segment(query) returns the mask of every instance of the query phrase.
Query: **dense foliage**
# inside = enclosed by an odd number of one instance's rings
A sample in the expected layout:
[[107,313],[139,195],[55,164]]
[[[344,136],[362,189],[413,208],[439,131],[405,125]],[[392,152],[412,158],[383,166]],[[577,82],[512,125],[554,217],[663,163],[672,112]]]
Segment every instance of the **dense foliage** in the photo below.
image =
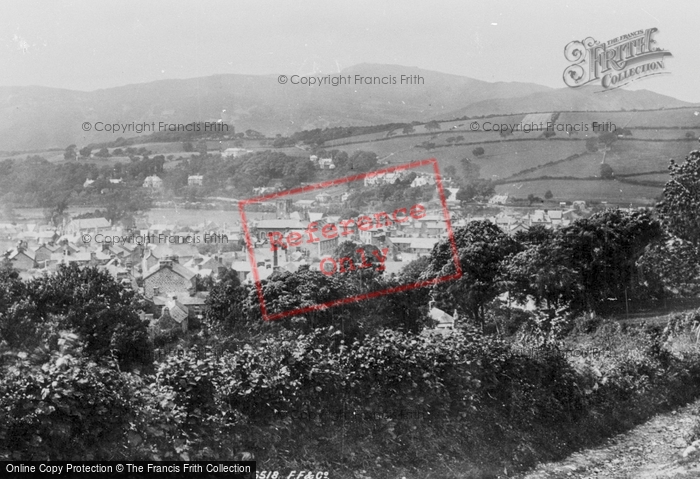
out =
[[[671,316],[666,327],[632,327],[613,320],[594,322],[589,313],[602,311],[609,302],[693,292],[699,270],[692,222],[666,217],[676,213],[662,207],[663,223],[650,211],[605,210],[556,230],[535,227],[511,237],[491,222],[472,222],[454,230],[456,251],[448,240],[440,240],[429,255],[412,262],[393,278],[381,274],[381,261],[372,260],[371,267],[328,274],[301,267],[298,272],[275,271],[260,284],[269,314],[321,304],[454,273],[457,260],[463,275],[458,280],[262,322],[258,292],[230,270],[211,286],[202,330],[148,339],[146,325],[136,313],[145,306],[107,274],[91,268],[62,267],[53,275],[25,282],[5,263],[0,270],[0,458],[21,460],[120,459],[232,459],[239,451],[254,451],[261,463],[269,466],[341,470],[373,469],[373,477],[402,477],[391,469],[399,463],[404,470],[452,460],[469,464],[478,478],[559,456],[571,448],[608,436],[665,407],[674,406],[700,394],[700,365],[697,346],[700,312]],[[310,171],[270,152],[236,159],[234,168],[216,158],[201,156],[172,173],[174,177],[196,168],[250,187]],[[458,313],[457,328],[449,335],[427,332],[429,300],[444,311]],[[375,258],[376,246],[341,243],[334,253],[360,263],[362,255]],[[380,188],[361,205],[397,201],[403,188]],[[537,309],[532,314],[512,308],[530,299]],[[355,159],[369,166],[376,158],[358,153]],[[161,348],[159,360],[152,362],[153,347]],[[690,196],[677,204],[693,204]],[[340,162],[344,169],[358,165]]]
[[693,244],[696,248],[700,246],[700,149],[690,153],[683,164],[678,164],[671,158],[669,169],[671,178],[666,184],[663,194],[663,200],[658,204],[658,209],[668,231],[678,237]]
[[135,294],[119,285],[108,273],[92,268],[81,269],[74,263],[69,266],[60,266],[55,274],[26,282],[19,280],[17,274],[5,265],[0,272],[3,293],[0,305],[0,331],[3,343],[14,349],[30,351],[39,346],[49,338],[52,331],[67,330],[77,334],[81,341],[81,349],[84,355],[93,360],[113,357],[123,369],[148,368],[152,360],[152,349],[147,339],[146,325],[136,313],[138,306]]

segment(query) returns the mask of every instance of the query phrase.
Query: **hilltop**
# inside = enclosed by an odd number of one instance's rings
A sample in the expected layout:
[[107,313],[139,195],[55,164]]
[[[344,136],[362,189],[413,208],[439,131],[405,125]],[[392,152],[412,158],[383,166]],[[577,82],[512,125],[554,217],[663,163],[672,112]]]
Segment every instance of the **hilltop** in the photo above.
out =
[[447,119],[497,114],[501,115],[505,114],[558,111],[614,111],[637,110],[650,110],[685,107],[692,104],[646,90],[631,91],[620,89],[600,92],[600,88],[587,86],[575,89],[571,88],[552,89],[507,99],[495,98],[474,102],[465,107],[440,115],[436,118]]
[[[601,95],[588,90],[555,89],[531,83],[490,82],[411,67],[392,65],[361,64],[338,71],[318,73],[314,76],[334,75],[374,77],[410,75],[420,75],[425,82],[421,85],[364,85],[314,86],[279,84],[277,75],[256,75],[228,74],[181,80],[171,79],[86,92],[35,86],[0,87],[0,150],[33,150],[49,148],[64,148],[68,145],[106,142],[133,135],[82,130],[82,122],[127,123],[161,122],[185,124],[198,121],[222,121],[234,125],[237,132],[252,128],[272,138],[277,134],[287,135],[300,130],[341,126],[365,126],[397,122],[426,121],[433,118],[453,118],[477,114],[508,114],[532,111],[604,110],[649,108],[654,109],[688,106],[685,102],[646,91],[632,92],[619,90]],[[281,72],[290,76],[295,72]]]

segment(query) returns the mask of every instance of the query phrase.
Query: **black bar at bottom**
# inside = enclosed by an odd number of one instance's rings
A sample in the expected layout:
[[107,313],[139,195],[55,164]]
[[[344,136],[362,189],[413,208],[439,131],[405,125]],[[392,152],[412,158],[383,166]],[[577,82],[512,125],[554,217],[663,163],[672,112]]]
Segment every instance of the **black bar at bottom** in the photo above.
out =
[[256,461],[198,461],[186,462],[164,461],[58,461],[0,461],[0,477],[29,479],[35,477],[78,478],[86,479],[97,478],[120,478],[124,479],[141,478],[165,478],[182,479],[186,478],[233,479],[256,479]]

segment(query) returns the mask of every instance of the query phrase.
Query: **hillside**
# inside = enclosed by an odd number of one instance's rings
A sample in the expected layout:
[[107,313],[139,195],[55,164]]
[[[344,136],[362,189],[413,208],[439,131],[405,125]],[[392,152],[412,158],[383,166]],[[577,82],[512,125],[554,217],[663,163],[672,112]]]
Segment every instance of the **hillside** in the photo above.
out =
[[[555,123],[559,128],[568,125],[585,125],[590,129],[569,135],[559,130],[549,140],[539,131],[529,132],[517,131],[505,137],[494,131],[470,130],[472,120],[440,122],[440,128],[430,131],[418,125],[413,133],[405,134],[398,129],[391,132],[337,140],[327,145],[326,149],[338,149],[350,153],[359,150],[375,152],[383,163],[398,164],[433,157],[437,159],[442,170],[451,165],[460,173],[463,159],[467,158],[480,167],[480,177],[497,181],[496,192],[519,198],[525,198],[530,194],[541,197],[550,189],[554,202],[575,200],[602,201],[619,204],[653,204],[668,179],[667,169],[670,157],[682,162],[689,152],[697,148],[697,140],[700,129],[700,116],[695,115],[695,108],[680,108],[671,110],[611,112],[561,112]],[[627,128],[631,135],[617,138],[608,151],[587,151],[586,139],[599,135],[590,128],[593,123],[611,122],[618,129]],[[486,122],[497,124],[518,125],[526,118],[521,115],[493,116],[475,121],[481,126]],[[614,170],[615,180],[604,180],[599,178],[602,159]],[[483,147],[486,153],[476,158],[473,149]]]
[[500,98],[504,99],[550,90],[546,87],[525,83],[490,83],[459,76],[402,66],[361,64],[341,71],[341,75],[381,76],[422,75],[425,81],[424,85],[349,85],[331,86],[279,85],[277,75],[258,76],[231,74],[181,80],[165,80],[86,92],[40,87],[0,87],[0,150],[24,150],[111,141],[120,136],[135,136],[130,134],[98,133],[94,129],[86,133],[81,128],[82,122],[127,123],[157,122],[178,123],[223,120],[234,125],[238,132],[251,128],[271,136],[320,127],[366,125],[422,120],[472,102]]
[[496,114],[560,111],[604,111],[637,110],[672,108],[687,106],[692,104],[646,90],[631,91],[620,89],[601,92],[596,87],[582,87],[577,89],[568,88],[554,89],[522,96],[512,99],[497,98],[474,102],[465,107],[437,116],[436,119],[447,119]]
[[[230,74],[180,80],[165,80],[86,92],[33,86],[0,87],[0,151],[33,150],[112,141],[120,137],[135,137],[135,133],[83,131],[82,123],[186,123],[222,120],[234,126],[239,133],[251,128],[271,136],[309,129],[339,126],[365,126],[397,122],[426,121],[432,118],[448,119],[469,116],[543,111],[618,110],[675,108],[689,105],[683,101],[646,91],[616,91],[598,94],[591,89],[554,89],[530,83],[486,82],[465,77],[410,67],[391,65],[359,64],[332,75],[373,77],[398,79],[396,84],[330,85],[318,86],[279,84],[277,75],[250,75]],[[401,75],[419,75],[424,79],[421,85],[400,84]]]

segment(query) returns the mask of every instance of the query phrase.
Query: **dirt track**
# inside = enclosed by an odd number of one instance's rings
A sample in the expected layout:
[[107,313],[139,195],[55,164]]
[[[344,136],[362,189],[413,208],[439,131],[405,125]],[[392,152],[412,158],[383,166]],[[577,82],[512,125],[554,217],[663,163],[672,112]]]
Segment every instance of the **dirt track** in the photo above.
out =
[[521,479],[587,478],[640,479],[681,479],[700,478],[700,444],[696,452],[683,459],[682,453],[689,447],[688,440],[693,439],[691,431],[700,411],[700,399],[689,405],[672,412],[658,415],[633,429],[612,438],[604,445],[578,452],[561,461],[540,465],[525,475],[517,476]]

